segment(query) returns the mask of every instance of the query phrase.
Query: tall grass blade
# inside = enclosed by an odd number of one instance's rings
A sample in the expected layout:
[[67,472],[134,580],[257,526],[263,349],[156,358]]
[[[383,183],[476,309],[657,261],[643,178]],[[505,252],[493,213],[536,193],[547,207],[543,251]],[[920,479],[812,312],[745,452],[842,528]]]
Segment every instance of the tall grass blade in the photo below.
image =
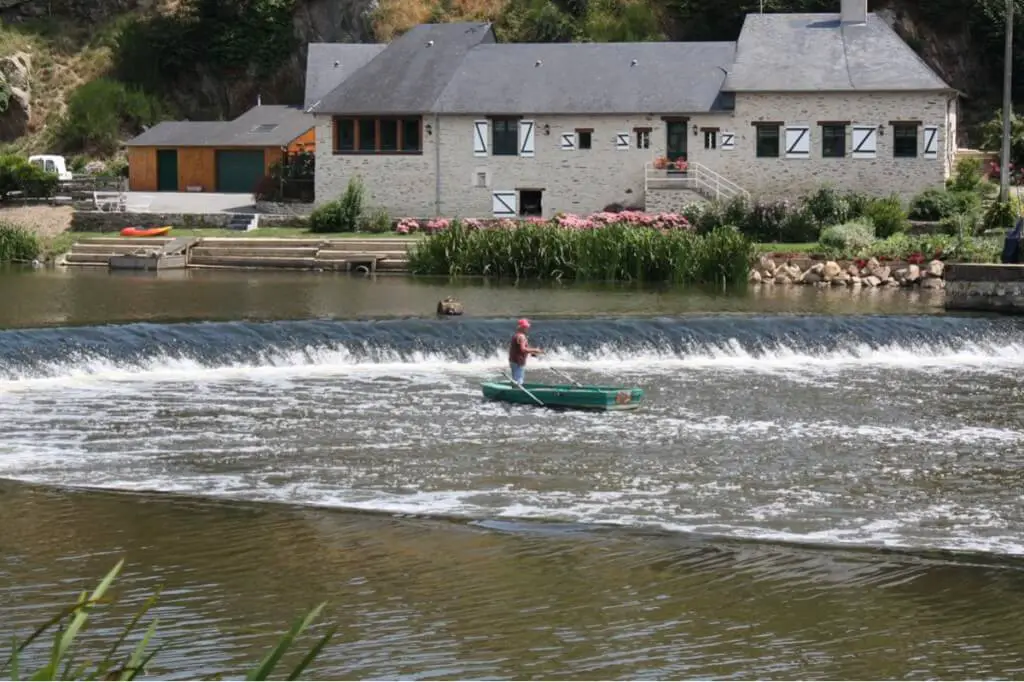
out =
[[[135,629],[145,614],[149,612],[160,598],[161,588],[157,588],[156,592],[148,598],[136,613],[106,654],[97,667],[96,676],[101,679],[105,678],[108,672],[116,666],[115,659],[117,652],[129,636]],[[155,620],[153,625],[150,626],[151,631],[155,626]]]
[[322,603],[309,612],[303,618],[297,619],[287,633],[283,636],[275,647],[263,660],[259,665],[247,675],[246,680],[267,680],[280,660],[301,633],[306,630],[313,620],[320,614],[326,603]]
[[297,680],[304,671],[315,659],[333,637],[337,630],[337,626],[332,626],[294,669],[286,680]]

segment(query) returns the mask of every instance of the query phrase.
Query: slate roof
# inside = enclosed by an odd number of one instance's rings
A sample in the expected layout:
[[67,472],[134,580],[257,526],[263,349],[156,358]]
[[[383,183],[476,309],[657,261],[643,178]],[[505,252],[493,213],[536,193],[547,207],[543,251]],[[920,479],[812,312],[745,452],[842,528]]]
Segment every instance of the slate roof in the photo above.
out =
[[322,98],[342,83],[344,79],[356,72],[382,51],[387,45],[383,44],[320,43],[308,44],[304,105],[308,109],[319,102]]
[[451,114],[557,114],[703,112],[719,109],[719,94],[735,52],[735,42],[644,42],[640,43],[614,43],[490,44],[477,46],[468,53],[430,111]]
[[865,91],[951,90],[950,86],[943,81],[882,18],[870,12],[864,24],[841,23],[839,14],[818,13],[814,14],[748,14],[737,42],[737,59],[723,87],[730,92]]
[[419,114],[432,111],[432,107],[462,63],[468,52],[477,45],[495,42],[494,35],[488,23],[453,23],[449,24],[424,24],[414,27],[388,45],[385,49],[323,98],[316,113],[358,115]]
[[175,147],[186,146],[215,147],[256,147],[260,148],[285,146],[315,125],[315,118],[301,107],[286,105],[263,105],[254,107],[234,120],[217,122],[197,121],[166,121],[160,123],[124,144],[132,147],[147,146]]

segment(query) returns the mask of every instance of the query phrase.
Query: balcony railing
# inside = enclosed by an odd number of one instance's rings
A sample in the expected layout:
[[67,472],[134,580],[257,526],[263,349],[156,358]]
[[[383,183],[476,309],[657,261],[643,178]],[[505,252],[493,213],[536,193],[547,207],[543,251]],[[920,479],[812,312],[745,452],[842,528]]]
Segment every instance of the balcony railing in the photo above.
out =
[[742,187],[700,163],[689,162],[685,171],[670,168],[666,169],[656,168],[653,163],[645,163],[645,197],[648,189],[686,189],[697,192],[708,199],[721,200],[728,200],[739,196],[749,200],[751,195]]

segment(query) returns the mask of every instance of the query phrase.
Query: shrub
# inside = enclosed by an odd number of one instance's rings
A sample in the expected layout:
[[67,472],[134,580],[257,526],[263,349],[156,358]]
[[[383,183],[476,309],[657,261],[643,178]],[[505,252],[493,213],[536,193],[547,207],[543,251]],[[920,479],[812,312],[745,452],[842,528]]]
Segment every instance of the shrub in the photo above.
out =
[[354,232],[358,229],[363,210],[364,190],[361,180],[357,177],[353,177],[349,181],[345,194],[341,198],[330,201],[313,210],[309,219],[309,228],[312,233]]
[[0,223],[0,262],[25,261],[30,261],[36,258],[42,250],[40,242],[36,235],[19,226],[4,223]]
[[1021,214],[1021,202],[1015,197],[1008,201],[995,201],[986,209],[982,218],[982,225],[984,230],[1007,229],[1012,228]]
[[361,229],[366,232],[373,233],[384,233],[389,232],[392,228],[392,222],[390,216],[386,210],[382,208],[377,208],[364,217],[361,222]]
[[851,218],[851,211],[850,202],[831,187],[823,187],[802,198],[802,204],[817,222],[821,226],[836,225],[844,223]]
[[776,242],[783,241],[787,221],[792,211],[792,205],[786,201],[772,201],[758,200],[751,205],[745,221],[739,224],[742,231],[750,239],[761,242]]
[[520,279],[526,277],[587,280],[633,280],[657,282],[732,284],[746,281],[754,254],[754,245],[734,228],[720,227],[703,236],[686,229],[660,229],[617,223],[593,229],[572,229],[545,222],[510,223],[506,228],[478,229],[468,222],[455,221],[450,226],[423,239],[410,251],[410,270],[417,274],[458,275],[488,275]]
[[980,209],[981,203],[981,198],[977,192],[968,190],[955,190],[929,189],[916,196],[911,202],[909,215],[911,219],[926,221],[937,221],[958,213],[966,213]]
[[862,215],[870,220],[874,226],[875,234],[880,238],[884,239],[906,231],[909,226],[909,221],[899,198],[895,195],[885,198],[879,198],[870,200],[863,209]]
[[959,213],[944,218],[939,222],[942,229],[942,234],[953,236],[970,236],[974,234],[979,222],[979,216],[977,212]]
[[116,152],[123,134],[135,135],[139,133],[144,125],[150,125],[161,119],[163,111],[158,101],[153,97],[111,79],[101,78],[85,84],[76,89],[69,98],[66,112],[57,129],[57,140],[64,150],[92,152],[105,156]]
[[806,243],[818,241],[821,230],[821,225],[810,210],[803,205],[788,214],[783,222],[780,241],[786,243]]
[[824,250],[835,254],[852,255],[857,255],[867,250],[875,241],[874,226],[868,218],[861,218],[843,224],[831,226],[822,231],[819,241]]
[[984,178],[983,170],[980,162],[975,159],[967,158],[961,158],[956,161],[953,177],[948,180],[946,184],[947,188],[952,191],[979,191]]
[[10,193],[16,191],[21,192],[23,196],[36,198],[53,196],[56,192],[59,185],[59,180],[57,174],[44,171],[40,166],[29,163],[26,158],[18,155],[10,154],[0,156],[0,201],[6,201]]

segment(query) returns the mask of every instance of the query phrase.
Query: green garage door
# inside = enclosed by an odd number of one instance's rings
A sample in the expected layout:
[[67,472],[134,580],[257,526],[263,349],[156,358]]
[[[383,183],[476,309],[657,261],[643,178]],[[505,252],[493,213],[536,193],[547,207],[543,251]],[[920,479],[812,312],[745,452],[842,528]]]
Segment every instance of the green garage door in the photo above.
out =
[[226,193],[253,193],[264,176],[264,151],[217,150],[216,157],[217,192]]

